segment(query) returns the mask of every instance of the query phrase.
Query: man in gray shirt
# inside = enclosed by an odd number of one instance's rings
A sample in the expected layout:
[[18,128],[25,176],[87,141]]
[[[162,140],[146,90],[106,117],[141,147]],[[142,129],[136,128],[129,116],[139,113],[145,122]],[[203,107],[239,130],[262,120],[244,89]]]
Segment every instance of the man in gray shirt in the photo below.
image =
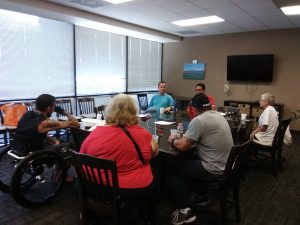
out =
[[197,94],[192,98],[191,103],[198,115],[191,120],[186,132],[182,137],[178,139],[172,134],[169,138],[169,142],[171,143],[172,147],[182,152],[186,151],[194,147],[197,147],[197,153],[198,157],[191,158],[181,161],[174,171],[171,188],[178,208],[171,216],[173,224],[177,225],[180,224],[193,222],[196,218],[189,207],[190,205],[186,191],[185,183],[185,179],[201,180],[214,178],[223,174],[230,151],[233,145],[233,141],[230,128],[227,121],[220,113],[213,111],[208,98],[203,94]]

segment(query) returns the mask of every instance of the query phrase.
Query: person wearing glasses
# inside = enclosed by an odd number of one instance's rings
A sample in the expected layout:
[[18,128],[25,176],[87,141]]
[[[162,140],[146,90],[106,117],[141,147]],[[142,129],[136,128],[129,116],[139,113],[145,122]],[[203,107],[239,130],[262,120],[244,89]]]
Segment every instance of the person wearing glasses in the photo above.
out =
[[278,126],[279,124],[278,116],[277,112],[273,106],[275,102],[275,96],[269,93],[265,93],[261,95],[260,103],[260,107],[264,109],[264,110],[260,117],[259,116],[258,127],[251,134],[250,136],[253,140],[255,142],[264,145],[272,145],[273,140]]
[[[205,94],[205,84],[201,83],[197,83],[199,84],[196,84],[195,90],[196,94]],[[189,116],[190,119],[194,118],[196,115],[195,110],[194,112],[192,105],[191,107],[191,102],[190,102],[187,108],[187,112]],[[212,108],[214,111],[216,107],[215,106],[214,100],[212,96],[205,95],[208,97],[208,98],[210,102]]]

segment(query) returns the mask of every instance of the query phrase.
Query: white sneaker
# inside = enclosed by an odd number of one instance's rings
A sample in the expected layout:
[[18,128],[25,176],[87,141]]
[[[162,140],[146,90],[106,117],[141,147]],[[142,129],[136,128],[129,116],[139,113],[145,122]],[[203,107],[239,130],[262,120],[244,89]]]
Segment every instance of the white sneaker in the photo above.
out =
[[193,214],[191,209],[190,208],[186,208],[184,209],[178,209],[172,213],[171,218],[171,220],[172,224],[177,225],[181,225],[186,223],[190,223],[196,220],[196,216]]

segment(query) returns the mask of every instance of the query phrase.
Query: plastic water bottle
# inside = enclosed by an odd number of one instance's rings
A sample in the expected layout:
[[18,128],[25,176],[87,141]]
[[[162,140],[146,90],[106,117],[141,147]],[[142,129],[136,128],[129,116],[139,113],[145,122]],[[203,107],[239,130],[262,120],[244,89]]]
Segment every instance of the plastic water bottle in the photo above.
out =
[[176,136],[178,137],[176,138],[181,138],[183,134],[184,129],[183,128],[183,124],[182,123],[178,123]]
[[174,98],[173,103],[173,112],[176,113],[177,109],[176,104],[176,100]]

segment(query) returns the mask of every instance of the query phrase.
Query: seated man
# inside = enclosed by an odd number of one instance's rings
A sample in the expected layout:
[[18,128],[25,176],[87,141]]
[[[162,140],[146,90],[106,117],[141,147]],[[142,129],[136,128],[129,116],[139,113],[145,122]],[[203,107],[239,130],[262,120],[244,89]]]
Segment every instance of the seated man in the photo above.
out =
[[[18,123],[12,144],[13,148],[22,155],[26,155],[30,152],[38,150],[45,148],[45,141],[50,144],[55,145],[61,144],[58,140],[54,137],[47,136],[48,131],[53,130],[64,128],[75,127],[79,127],[80,125],[78,121],[73,117],[67,113],[61,108],[55,106],[55,98],[51,95],[45,94],[41,94],[36,100],[36,110],[32,111],[26,111],[21,118]],[[55,111],[59,113],[68,117],[68,121],[62,122],[50,119],[51,114]]]
[[273,140],[279,123],[278,119],[278,115],[275,108],[274,109],[273,105],[275,102],[275,96],[274,96],[269,93],[265,93],[261,95],[260,106],[260,107],[264,109],[264,110],[260,117],[259,118],[259,126],[252,132],[250,136],[253,140],[255,142],[264,145],[272,145]]
[[196,94],[191,101],[191,105],[193,108],[197,115],[191,121],[185,134],[179,139],[174,135],[169,135],[169,141],[172,147],[182,152],[189,150],[193,147],[197,147],[197,155],[183,160],[183,156],[179,155],[181,161],[174,167],[171,187],[177,209],[171,216],[173,224],[177,225],[185,223],[189,223],[194,221],[196,217],[192,212],[186,190],[185,179],[199,180],[215,178],[223,174],[229,154],[233,145],[233,141],[230,128],[227,121],[221,114],[216,111],[212,110],[208,97],[203,94]]
[[[205,84],[201,83],[197,83],[199,84],[196,84],[195,90],[196,94],[205,94]],[[187,111],[190,118],[191,120],[196,115],[194,111],[193,112],[193,108],[189,102],[188,108],[187,106]],[[214,100],[212,96],[209,96],[207,95],[208,98],[212,107],[212,109],[216,110],[215,109],[215,105]]]
[[170,112],[172,110],[173,102],[173,98],[169,95],[166,92],[166,84],[164,81],[160,81],[158,84],[159,94],[153,96],[150,101],[148,110],[154,109],[159,112],[160,110],[160,108],[164,108],[165,113],[166,112]]

